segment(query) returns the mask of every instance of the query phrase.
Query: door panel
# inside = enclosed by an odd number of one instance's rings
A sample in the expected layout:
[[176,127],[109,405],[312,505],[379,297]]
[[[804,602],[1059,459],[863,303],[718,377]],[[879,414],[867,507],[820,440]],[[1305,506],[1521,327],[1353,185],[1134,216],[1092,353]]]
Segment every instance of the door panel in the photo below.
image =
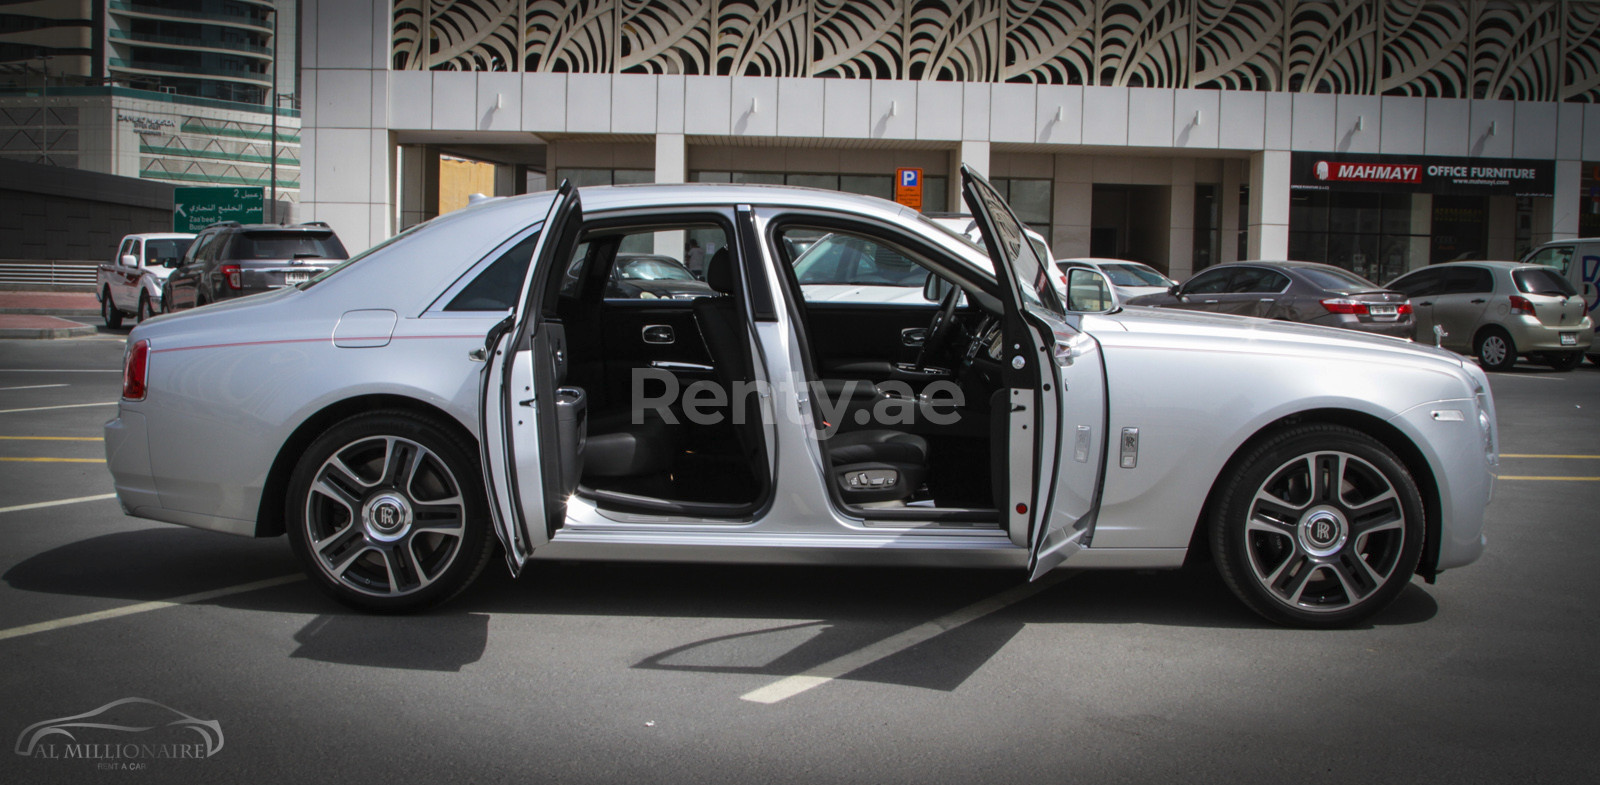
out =
[[714,365],[694,315],[692,301],[665,301],[606,300],[601,306],[600,325],[604,374],[603,386],[590,405],[597,407],[624,405],[630,398],[634,369],[651,368],[673,374],[685,386],[697,380],[712,378]]
[[919,349],[905,344],[904,331],[927,328],[937,309],[937,304],[930,303],[926,306],[822,303],[807,303],[808,327],[813,350],[824,376],[828,378],[859,379],[883,381],[893,377],[893,367],[898,363],[914,362]]

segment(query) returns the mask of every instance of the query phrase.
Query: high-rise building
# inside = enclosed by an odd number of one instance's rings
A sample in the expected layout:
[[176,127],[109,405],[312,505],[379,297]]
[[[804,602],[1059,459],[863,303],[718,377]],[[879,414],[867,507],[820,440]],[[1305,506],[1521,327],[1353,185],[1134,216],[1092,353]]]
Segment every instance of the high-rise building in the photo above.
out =
[[27,0],[0,3],[0,157],[188,185],[260,186],[287,202],[298,200],[300,122],[296,63],[298,12],[297,0]]

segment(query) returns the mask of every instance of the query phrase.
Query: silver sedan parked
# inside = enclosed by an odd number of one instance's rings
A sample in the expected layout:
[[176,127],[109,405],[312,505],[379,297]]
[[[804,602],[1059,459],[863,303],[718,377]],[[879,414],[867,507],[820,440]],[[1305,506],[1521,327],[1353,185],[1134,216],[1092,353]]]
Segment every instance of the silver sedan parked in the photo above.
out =
[[[1172,569],[1206,549],[1240,600],[1273,622],[1318,627],[1349,625],[1385,607],[1416,574],[1428,579],[1478,558],[1497,457],[1494,408],[1483,371],[1450,352],[1358,333],[1213,314],[1119,308],[1100,272],[1074,268],[1063,290],[1028,242],[1019,220],[987,182],[964,168],[964,197],[982,228],[983,247],[887,200],[808,189],[697,184],[571,189],[482,202],[423,224],[300,286],[152,319],[130,333],[119,414],[105,426],[108,462],[123,509],[132,515],[247,536],[287,535],[307,574],[336,599],[365,610],[404,611],[444,601],[466,588],[499,550],[514,575],[545,559],[1006,567],[1029,579],[1057,568]],[[927,273],[921,303],[807,302],[794,273],[793,239],[843,233],[889,245]],[[719,295],[688,300],[608,298],[605,283],[622,247],[679,248],[686,232],[710,244],[705,280]]]
[[1400,338],[1412,339],[1415,327],[1412,307],[1403,293],[1387,290],[1347,270],[1327,264],[1297,261],[1249,261],[1211,266],[1170,291],[1133,298],[1129,304],[1226,313],[1344,328]]

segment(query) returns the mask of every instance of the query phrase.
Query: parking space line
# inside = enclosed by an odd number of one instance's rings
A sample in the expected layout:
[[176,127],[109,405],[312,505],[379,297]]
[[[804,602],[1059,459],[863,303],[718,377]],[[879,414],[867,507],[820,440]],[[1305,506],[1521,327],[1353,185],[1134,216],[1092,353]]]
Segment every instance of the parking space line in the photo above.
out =
[[1073,574],[1058,571],[1034,582],[1012,588],[896,635],[742,695],[741,700],[766,704],[773,704],[827,683],[860,668],[929,640],[943,633],[984,617],[1030,597],[1069,578]]
[[83,408],[113,405],[117,405],[117,401],[108,402],[62,405],[0,410],[0,414],[9,413],[18,413],[77,408]]
[[52,507],[80,503],[98,501],[117,498],[115,493],[105,494],[57,500],[5,507],[0,507],[0,514]]
[[11,462],[38,462],[61,463],[105,463],[105,459],[85,458],[34,457],[0,457],[0,461]]
[[1500,476],[1498,480],[1511,481],[1600,481],[1600,476]]
[[50,631],[151,611],[201,602],[222,597],[269,588],[304,580],[304,574],[292,574],[214,590],[185,595],[166,600],[153,601],[2,630],[0,630],[0,641]]
[[9,391],[52,388],[68,387],[68,384],[45,384],[43,385],[36,385],[5,387],[0,387],[0,391]]
[[8,441],[12,440],[21,441],[91,441],[98,442],[103,441],[103,437],[73,437],[51,436],[6,436],[0,435],[0,441]]
[[120,374],[124,371],[116,369],[0,369],[0,373],[115,373]]

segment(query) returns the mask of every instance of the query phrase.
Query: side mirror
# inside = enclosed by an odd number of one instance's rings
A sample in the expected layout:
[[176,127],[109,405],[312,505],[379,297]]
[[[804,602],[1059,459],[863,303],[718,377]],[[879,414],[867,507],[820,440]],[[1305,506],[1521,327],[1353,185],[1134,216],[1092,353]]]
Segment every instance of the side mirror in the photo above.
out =
[[1072,268],[1067,273],[1067,311],[1077,313],[1104,313],[1114,310],[1118,305],[1114,291],[1105,275],[1101,271],[1085,268]]
[[126,254],[121,256],[119,261],[122,266],[131,267],[135,267],[139,266],[138,259],[135,255],[130,254]]
[[1176,283],[1172,283],[1168,288],[1168,294],[1175,296],[1180,296],[1180,285]]
[[925,280],[923,288],[923,297],[930,302],[941,302],[953,287],[953,284],[930,272]]
[[180,265],[181,259],[177,257],[170,257],[161,260],[163,267],[169,269],[177,269]]

